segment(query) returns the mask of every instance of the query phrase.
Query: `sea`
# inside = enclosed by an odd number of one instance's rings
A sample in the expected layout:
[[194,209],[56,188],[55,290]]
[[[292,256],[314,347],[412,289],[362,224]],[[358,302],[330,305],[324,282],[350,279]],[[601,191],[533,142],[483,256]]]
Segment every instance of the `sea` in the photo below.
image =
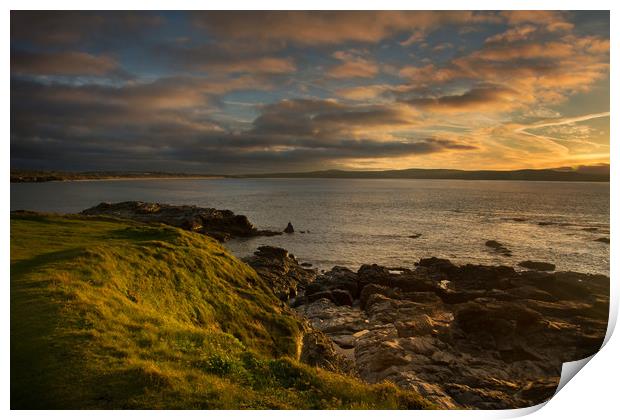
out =
[[[337,265],[357,269],[360,265],[374,263],[394,268],[412,268],[420,258],[436,256],[461,264],[468,263],[517,266],[519,262],[526,260],[550,262],[556,265],[557,269],[609,275],[609,244],[598,240],[610,236],[610,183],[516,181],[377,179],[162,179],[71,181],[11,184],[10,210],[29,210],[60,213],[75,213],[100,203],[133,200],[174,204],[186,204],[230,210],[247,216],[259,229],[282,230],[291,222],[296,233],[277,236],[230,240],[224,245],[239,257],[250,255],[261,245],[284,247],[301,262],[308,263],[320,270],[328,270]],[[489,240],[498,241],[511,251],[510,257],[484,245]]]

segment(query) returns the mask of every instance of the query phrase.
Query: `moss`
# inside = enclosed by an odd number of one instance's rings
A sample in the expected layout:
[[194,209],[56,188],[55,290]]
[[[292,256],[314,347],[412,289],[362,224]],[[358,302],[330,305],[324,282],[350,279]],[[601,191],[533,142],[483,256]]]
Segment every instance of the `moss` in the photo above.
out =
[[215,241],[205,236],[165,226],[152,226],[110,218],[29,214],[12,214],[11,219],[11,407],[15,409],[58,408],[221,408],[425,408],[429,405],[415,394],[387,385],[367,385],[349,377],[308,366],[295,360],[302,327],[297,319],[279,301],[251,268],[234,257]]

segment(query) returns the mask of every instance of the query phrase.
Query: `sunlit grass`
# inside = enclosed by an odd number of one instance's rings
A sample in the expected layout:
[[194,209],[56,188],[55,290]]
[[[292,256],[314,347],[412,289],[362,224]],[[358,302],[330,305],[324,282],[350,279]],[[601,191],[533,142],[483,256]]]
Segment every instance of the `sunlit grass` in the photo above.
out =
[[414,393],[402,391],[389,384],[370,386],[350,377],[307,366],[297,361],[301,323],[269,290],[252,269],[232,256],[219,244],[207,237],[165,226],[150,226],[115,219],[22,214],[11,216],[11,408],[420,408],[428,405]]

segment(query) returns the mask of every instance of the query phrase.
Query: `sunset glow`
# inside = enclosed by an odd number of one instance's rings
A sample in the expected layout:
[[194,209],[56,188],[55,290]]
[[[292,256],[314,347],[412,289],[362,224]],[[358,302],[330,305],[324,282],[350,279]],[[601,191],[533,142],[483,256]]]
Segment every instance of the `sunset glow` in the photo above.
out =
[[13,12],[11,16],[11,167],[21,169],[104,170],[152,170],[218,173],[236,173],[330,169],[385,169],[422,168],[495,169],[548,168],[609,163],[609,13],[528,11],[496,12],[422,12]]

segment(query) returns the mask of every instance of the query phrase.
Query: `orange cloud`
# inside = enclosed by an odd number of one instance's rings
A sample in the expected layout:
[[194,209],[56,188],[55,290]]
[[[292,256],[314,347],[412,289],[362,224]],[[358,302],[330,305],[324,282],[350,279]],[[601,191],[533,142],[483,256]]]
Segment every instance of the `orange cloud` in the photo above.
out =
[[342,63],[333,67],[327,72],[328,76],[339,79],[348,78],[371,78],[377,75],[379,71],[379,66],[374,62],[354,53],[340,51],[333,54],[333,57],[343,62]]
[[290,42],[302,45],[313,45],[336,44],[349,41],[366,42],[377,42],[382,39],[401,33],[411,33],[419,30],[428,31],[442,24],[469,24],[487,21],[494,21],[498,19],[493,13],[464,11],[382,11],[378,12],[354,11],[316,12],[284,11],[234,12],[210,11],[194,13],[194,21],[196,25],[216,35],[234,39],[249,39],[257,41],[278,43]]

